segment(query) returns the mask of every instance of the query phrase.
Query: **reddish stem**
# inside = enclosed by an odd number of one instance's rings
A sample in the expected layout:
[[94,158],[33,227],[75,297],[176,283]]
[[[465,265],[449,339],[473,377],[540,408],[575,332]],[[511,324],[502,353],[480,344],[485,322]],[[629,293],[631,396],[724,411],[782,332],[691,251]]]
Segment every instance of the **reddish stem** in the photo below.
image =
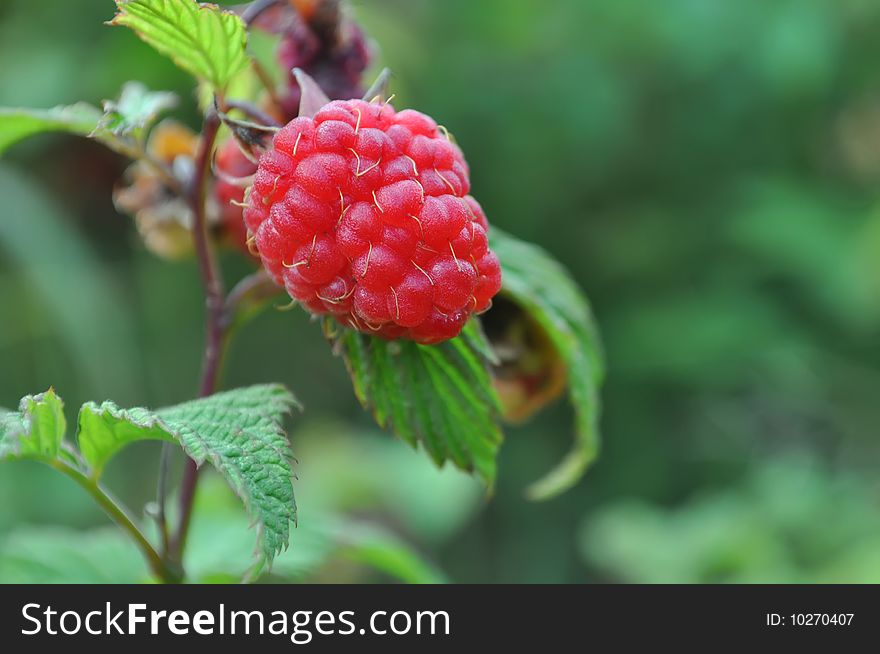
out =
[[[211,107],[205,116],[199,148],[195,161],[195,173],[187,196],[193,216],[193,238],[206,300],[206,338],[199,397],[209,396],[216,391],[218,376],[226,338],[224,311],[225,300],[222,279],[210,239],[205,211],[206,180],[211,167],[214,145],[221,121],[215,109]],[[181,561],[191,520],[193,504],[199,473],[198,466],[194,460],[188,458],[181,483],[179,502],[179,522],[170,546],[169,556],[177,562]]]

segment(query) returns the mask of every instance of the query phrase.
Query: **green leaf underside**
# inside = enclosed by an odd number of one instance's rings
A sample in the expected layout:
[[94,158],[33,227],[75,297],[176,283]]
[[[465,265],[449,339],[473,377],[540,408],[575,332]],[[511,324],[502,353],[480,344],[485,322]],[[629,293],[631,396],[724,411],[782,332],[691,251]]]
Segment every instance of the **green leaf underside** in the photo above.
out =
[[339,327],[334,323],[324,321],[325,334],[333,341],[346,362],[357,398],[364,407],[372,412],[377,423],[383,428],[387,427],[412,446],[421,444],[438,466],[450,459],[458,468],[476,472],[491,486],[495,476],[495,460],[502,436],[498,423],[499,407],[486,362],[487,345],[477,322],[472,320],[457,338],[432,346],[419,345],[409,341],[390,342]]
[[65,132],[86,136],[93,132],[102,118],[102,112],[97,108],[86,103],[79,103],[72,105],[56,107],[46,110],[15,108],[0,108],[0,154],[17,142],[35,134],[52,131]]
[[244,25],[239,17],[214,5],[197,3],[192,0],[115,0],[119,11],[109,24],[127,26],[136,32],[139,37],[158,51],[172,59],[177,66],[222,91],[234,75],[244,68],[247,63],[246,45],[247,37]]
[[93,476],[98,476],[108,460],[125,445],[142,440],[172,440],[178,442],[187,454],[200,465],[207,461],[218,470],[243,502],[258,531],[258,546],[262,560],[269,562],[288,545],[289,524],[297,516],[292,484],[291,449],[282,428],[282,418],[297,403],[292,395],[281,385],[260,385],[221,393],[168,408],[151,411],[142,408],[121,409],[111,402],[85,404],[80,411],[78,441],[83,457],[93,467]]
[[494,227],[491,231],[490,245],[502,264],[502,292],[520,306],[540,324],[566,364],[570,397],[576,413],[576,441],[571,451],[552,471],[530,486],[527,492],[533,499],[545,499],[561,493],[577,482],[598,454],[600,445],[599,418],[600,413],[599,388],[603,375],[603,361],[600,340],[587,300],[563,267],[539,247],[521,241]]
[[18,411],[12,412],[4,411],[0,412],[0,460],[9,459],[33,459],[47,461],[56,459],[60,455],[62,442],[66,428],[66,422],[63,413],[63,403],[51,388],[44,393],[22,398]]

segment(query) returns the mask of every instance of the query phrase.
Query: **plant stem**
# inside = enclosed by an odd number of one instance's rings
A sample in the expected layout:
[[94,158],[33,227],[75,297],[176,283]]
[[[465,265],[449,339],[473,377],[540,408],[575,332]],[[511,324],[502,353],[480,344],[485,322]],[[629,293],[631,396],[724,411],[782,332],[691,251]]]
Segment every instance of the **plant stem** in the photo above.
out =
[[224,327],[228,330],[234,331],[237,326],[245,322],[261,310],[266,303],[283,292],[283,288],[275,283],[263,268],[245,277],[237,283],[227,295],[224,311]]
[[[199,397],[209,396],[216,391],[221,359],[225,344],[224,308],[225,300],[222,279],[209,235],[205,208],[206,180],[211,168],[215,140],[221,123],[217,111],[212,107],[207,112],[204,120],[200,143],[195,162],[195,172],[187,198],[193,215],[193,238],[205,295],[206,307],[206,338]],[[181,562],[191,519],[192,508],[198,477],[198,466],[194,460],[188,458],[180,488],[178,526],[170,545],[169,556],[176,562]]]
[[161,540],[161,553],[164,558],[168,556],[170,545],[170,541],[168,528],[166,507],[168,474],[172,453],[172,448],[170,443],[163,443],[161,450],[158,476],[157,483],[157,498],[156,500],[158,509],[156,517],[156,521]]
[[200,145],[195,162],[195,172],[188,199],[193,213],[193,238],[206,300],[206,343],[200,392],[200,398],[214,393],[221,352],[224,346],[222,319],[225,300],[222,280],[209,235],[205,209],[206,179],[211,167],[214,143],[221,123],[219,116],[212,107],[207,113],[204,122]]
[[181,577],[180,573],[171,566],[160,555],[118,502],[94,480],[72,465],[64,460],[57,459],[52,461],[50,465],[69,477],[89,493],[107,514],[124,530],[131,536],[146,557],[151,570],[158,578],[167,583],[177,583]]
[[227,109],[237,109],[251,119],[262,125],[272,127],[281,127],[280,123],[267,113],[252,103],[245,101],[232,99],[226,102]]

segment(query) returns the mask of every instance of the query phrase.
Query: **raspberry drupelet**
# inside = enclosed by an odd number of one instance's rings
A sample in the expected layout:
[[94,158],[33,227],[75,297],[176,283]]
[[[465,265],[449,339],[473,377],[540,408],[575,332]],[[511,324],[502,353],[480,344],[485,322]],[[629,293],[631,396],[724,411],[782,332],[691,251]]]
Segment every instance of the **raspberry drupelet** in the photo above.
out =
[[314,314],[330,314],[343,325],[388,339],[409,339],[426,345],[455,337],[472,314],[486,310],[501,284],[500,264],[487,243],[488,222],[478,202],[470,196],[469,170],[460,150],[430,117],[412,110],[396,112],[390,105],[351,100],[329,102],[312,118],[296,117],[275,135],[273,146],[261,157],[243,216],[267,271],[290,295]]

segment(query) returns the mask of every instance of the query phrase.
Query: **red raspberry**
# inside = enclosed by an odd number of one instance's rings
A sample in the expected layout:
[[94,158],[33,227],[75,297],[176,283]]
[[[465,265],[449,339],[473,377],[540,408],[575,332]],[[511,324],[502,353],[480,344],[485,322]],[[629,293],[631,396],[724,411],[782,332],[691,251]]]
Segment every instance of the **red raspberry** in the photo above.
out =
[[[347,99],[361,96],[364,91],[360,80],[371,59],[371,52],[364,32],[357,24],[343,16],[339,3],[332,0],[294,0],[288,4],[278,4],[261,14],[255,23],[259,28],[271,33],[281,33],[277,56],[281,67],[286,73],[286,86],[279,90],[279,105],[269,112],[279,114],[285,121],[297,117],[302,94],[292,68],[300,68],[313,78],[329,99]],[[230,202],[242,203],[244,192],[240,187],[223,181],[222,177],[243,178],[253,174],[256,169],[231,139],[218,150],[216,166],[221,178],[215,186],[214,195],[220,207],[223,229],[229,233],[232,243],[247,252],[246,240],[248,235],[243,222],[241,208]]]
[[470,195],[469,169],[459,148],[445,137],[431,118],[411,109],[396,113],[392,106],[351,100],[329,102],[312,118],[296,117],[275,135],[273,147],[261,157],[243,216],[267,271],[313,314],[331,314],[343,325],[390,339],[401,338],[433,344],[456,336],[472,313],[484,311],[501,286],[499,261],[487,246],[488,222],[479,204]]

